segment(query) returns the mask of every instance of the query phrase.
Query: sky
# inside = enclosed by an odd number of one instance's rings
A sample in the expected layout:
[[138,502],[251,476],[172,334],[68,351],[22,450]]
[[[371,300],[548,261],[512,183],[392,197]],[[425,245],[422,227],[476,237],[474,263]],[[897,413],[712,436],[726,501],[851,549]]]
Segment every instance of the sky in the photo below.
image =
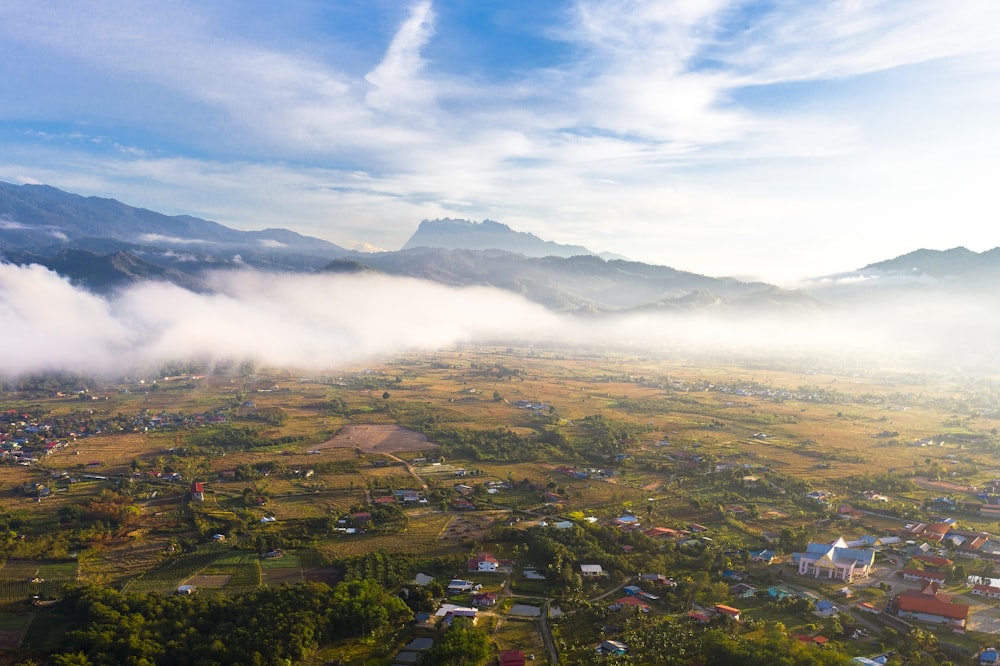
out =
[[285,227],[359,250],[399,250],[423,218],[493,219],[550,240],[714,276],[752,277],[790,286],[799,278],[848,271],[919,248],[987,250],[999,245],[994,228],[1000,147],[1000,39],[1000,4],[990,0],[805,1],[737,2],[722,0],[593,1],[339,0],[172,2],[4,0],[0,13],[0,181],[49,184],[80,194],[108,197],[166,213],[195,215],[241,229]]

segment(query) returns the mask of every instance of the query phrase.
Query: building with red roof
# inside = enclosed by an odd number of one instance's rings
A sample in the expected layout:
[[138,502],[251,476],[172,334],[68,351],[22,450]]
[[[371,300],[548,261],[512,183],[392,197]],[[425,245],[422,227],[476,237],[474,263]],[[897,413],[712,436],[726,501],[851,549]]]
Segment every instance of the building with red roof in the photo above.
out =
[[932,582],[925,585],[922,590],[908,590],[899,595],[894,602],[899,617],[906,619],[912,619],[924,622],[947,625],[955,632],[964,633],[970,609],[967,605],[952,603],[952,595],[938,591],[937,584]]
[[498,660],[498,666],[525,666],[526,660],[524,652],[520,650],[504,650],[499,653]]

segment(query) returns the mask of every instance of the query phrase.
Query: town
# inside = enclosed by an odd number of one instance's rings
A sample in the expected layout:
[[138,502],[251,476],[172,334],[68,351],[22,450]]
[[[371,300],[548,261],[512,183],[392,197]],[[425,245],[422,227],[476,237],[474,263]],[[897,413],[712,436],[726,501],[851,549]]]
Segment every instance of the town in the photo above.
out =
[[[122,629],[98,626],[65,619],[66,604],[145,608],[152,622],[165,621],[187,604],[221,609],[255,600],[246,618],[275,604],[366,604],[385,610],[356,624],[334,624],[328,615],[307,618],[312,634],[289,646],[274,636],[272,650],[302,663],[443,663],[458,651],[490,664],[688,663],[697,654],[714,664],[741,654],[764,660],[787,654],[795,663],[995,663],[1000,616],[1000,540],[996,537],[1000,500],[994,392],[980,383],[897,374],[865,376],[668,362],[654,357],[571,355],[561,350],[471,347],[388,360],[382,366],[311,378],[253,368],[252,376],[209,370],[178,379],[116,382],[91,390],[20,387],[3,394],[0,440],[5,481],[0,491],[4,565],[0,570],[4,653],[11,663],[80,653],[93,663],[140,658]],[[228,641],[210,631],[185,638],[192,650],[204,641]]]

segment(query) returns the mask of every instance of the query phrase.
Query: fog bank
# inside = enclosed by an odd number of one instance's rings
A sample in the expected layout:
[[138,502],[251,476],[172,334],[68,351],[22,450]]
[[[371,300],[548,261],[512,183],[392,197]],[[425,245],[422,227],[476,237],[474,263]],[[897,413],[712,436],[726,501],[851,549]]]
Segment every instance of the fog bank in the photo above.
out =
[[55,369],[108,376],[153,371],[165,362],[191,359],[201,361],[252,360],[263,365],[318,371],[415,350],[433,350],[473,342],[599,346],[732,355],[838,356],[860,363],[900,366],[915,370],[963,370],[992,372],[1000,368],[1000,317],[996,297],[913,294],[846,305],[842,303],[819,312],[778,314],[773,310],[754,312],[721,309],[691,313],[649,313],[585,318],[554,314],[516,294],[492,288],[453,288],[425,281],[381,275],[269,274],[250,270],[209,274],[210,293],[197,293],[166,283],[144,282],[105,296],[94,295],[43,267],[0,264],[0,374],[10,376]]

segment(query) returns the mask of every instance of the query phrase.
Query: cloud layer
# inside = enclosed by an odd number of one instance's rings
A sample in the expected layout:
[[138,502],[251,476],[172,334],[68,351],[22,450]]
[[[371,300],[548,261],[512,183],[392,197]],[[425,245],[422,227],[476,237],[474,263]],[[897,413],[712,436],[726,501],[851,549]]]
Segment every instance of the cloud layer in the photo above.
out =
[[431,351],[464,343],[622,349],[677,356],[692,354],[733,358],[775,357],[787,362],[855,364],[859,367],[984,372],[1000,370],[1000,353],[993,342],[1000,333],[1000,303],[980,297],[931,296],[928,291],[814,313],[703,311],[685,314],[651,314],[585,319],[556,315],[514,294],[490,288],[453,288],[417,280],[376,275],[366,276],[267,274],[248,270],[210,274],[211,293],[195,293],[165,283],[140,283],[105,298],[91,294],[43,267],[0,264],[0,316],[5,340],[0,349],[0,376],[11,377],[38,371],[63,370],[112,376],[155,371],[165,362],[191,360],[207,362],[252,360],[267,366],[320,372],[412,351]]

